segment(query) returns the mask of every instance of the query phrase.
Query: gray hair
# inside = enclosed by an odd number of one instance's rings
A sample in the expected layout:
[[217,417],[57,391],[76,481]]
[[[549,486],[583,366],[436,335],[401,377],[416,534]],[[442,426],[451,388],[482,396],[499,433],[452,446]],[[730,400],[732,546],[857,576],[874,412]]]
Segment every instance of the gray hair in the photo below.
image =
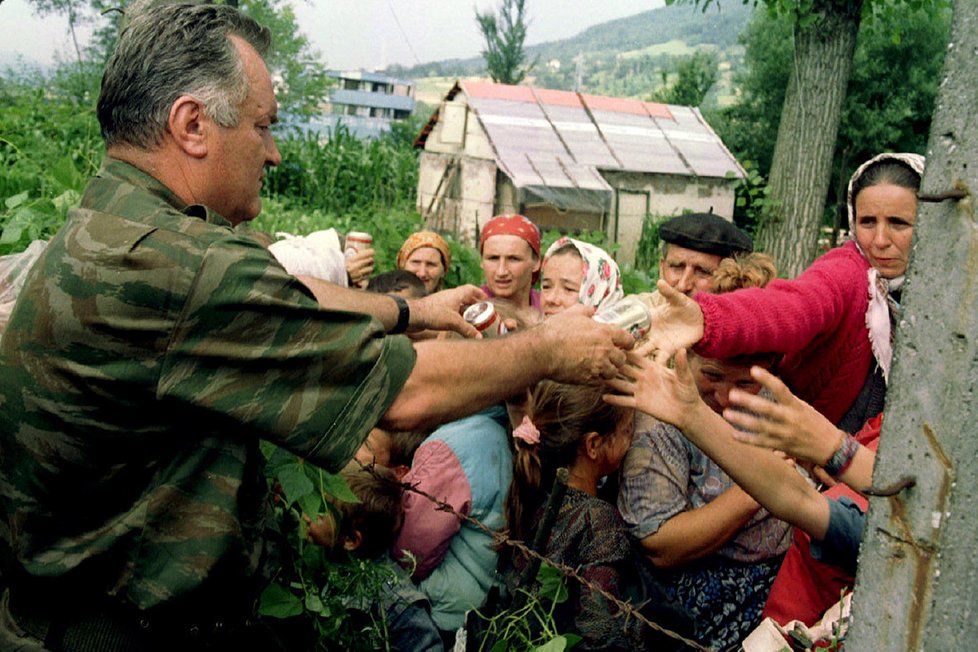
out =
[[238,121],[238,111],[250,89],[238,52],[229,38],[231,34],[240,37],[264,57],[270,45],[270,30],[232,7],[224,5],[190,5],[162,4],[142,9],[151,3],[136,3],[128,9],[127,21],[103,75],[97,109],[97,115],[106,146],[127,145],[150,150],[161,143],[167,127],[170,109],[177,98],[183,95],[193,96],[202,103],[206,115],[224,127],[234,127]]

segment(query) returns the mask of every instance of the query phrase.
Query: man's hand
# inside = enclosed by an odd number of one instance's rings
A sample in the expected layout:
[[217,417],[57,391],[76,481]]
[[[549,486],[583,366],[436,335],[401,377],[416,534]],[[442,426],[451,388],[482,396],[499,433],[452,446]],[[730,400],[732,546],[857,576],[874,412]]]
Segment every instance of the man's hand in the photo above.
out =
[[627,353],[628,362],[620,375],[607,383],[616,393],[604,396],[605,401],[613,405],[633,408],[673,425],[685,432],[702,409],[710,410],[702,400],[688,365],[686,349],[680,349],[676,355],[676,367],[674,371],[635,351]]
[[586,384],[603,382],[615,377],[626,361],[625,351],[634,345],[634,339],[627,331],[610,325],[597,322],[592,319],[594,308],[578,304],[545,320],[542,324],[528,331],[540,335],[540,353],[549,356],[549,372],[546,377],[563,382]]
[[755,366],[751,370],[752,377],[771,392],[774,401],[740,390],[730,390],[729,399],[734,408],[726,408],[723,413],[724,418],[732,424],[750,432],[737,432],[734,436],[738,441],[781,451],[796,459],[824,465],[841,444],[844,434],[815,409],[808,404],[794,396],[782,381],[764,369]]
[[486,299],[486,295],[475,285],[465,285],[459,287],[434,293],[421,299],[409,301],[410,315],[409,332],[426,330],[454,331],[468,338],[475,338],[480,336],[475,327],[465,321],[461,315],[464,307]]
[[345,259],[346,269],[351,285],[357,287],[365,287],[370,277],[373,273],[375,264],[375,250],[370,247],[347,256]]
[[679,349],[691,347],[702,338],[704,331],[704,323],[702,311],[696,302],[673,288],[660,278],[657,287],[664,301],[651,310],[651,322],[647,338],[648,344],[643,347],[643,353],[649,349],[656,350],[655,359],[661,363],[675,355]]

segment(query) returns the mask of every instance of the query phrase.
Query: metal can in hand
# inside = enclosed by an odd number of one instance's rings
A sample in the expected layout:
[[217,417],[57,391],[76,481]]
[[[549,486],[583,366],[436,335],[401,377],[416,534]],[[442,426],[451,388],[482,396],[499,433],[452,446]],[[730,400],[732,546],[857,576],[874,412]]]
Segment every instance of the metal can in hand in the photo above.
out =
[[467,322],[471,324],[482,334],[484,338],[493,337],[506,334],[508,331],[497,313],[493,304],[488,301],[483,301],[472,305],[465,309],[463,313],[463,317]]
[[360,251],[370,248],[372,245],[372,238],[371,234],[364,232],[351,232],[347,234],[345,241],[345,256],[351,256]]
[[639,339],[647,333],[651,324],[651,315],[646,305],[639,299],[633,295],[623,297],[619,301],[595,314],[593,318],[596,321],[613,325],[629,331],[635,339]]

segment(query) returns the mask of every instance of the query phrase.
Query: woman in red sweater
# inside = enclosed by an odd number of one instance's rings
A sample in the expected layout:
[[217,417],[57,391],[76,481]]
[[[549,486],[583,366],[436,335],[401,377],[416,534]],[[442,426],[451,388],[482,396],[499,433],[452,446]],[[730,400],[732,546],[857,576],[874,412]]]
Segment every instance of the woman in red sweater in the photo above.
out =
[[881,412],[890,365],[892,327],[899,313],[899,295],[907,266],[924,158],[917,154],[880,154],[861,166],[849,181],[848,204],[851,240],[823,255],[794,280],[775,280],[763,288],[749,288],[722,295],[699,293],[691,300],[659,285],[661,293],[670,300],[658,318],[661,329],[656,338],[661,349],[668,350],[695,343],[694,351],[707,358],[722,358],[765,351],[784,353],[778,372],[793,391],[845,431],[855,433],[865,421]]

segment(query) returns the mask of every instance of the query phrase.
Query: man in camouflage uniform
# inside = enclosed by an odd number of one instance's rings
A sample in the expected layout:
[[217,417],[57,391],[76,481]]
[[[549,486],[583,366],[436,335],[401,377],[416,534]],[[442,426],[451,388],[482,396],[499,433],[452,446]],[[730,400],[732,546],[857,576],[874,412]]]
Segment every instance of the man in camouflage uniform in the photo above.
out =
[[266,489],[258,440],[269,440],[332,472],[342,468],[377,423],[399,431],[458,418],[546,376],[581,382],[612,376],[623,362],[628,335],[577,314],[502,340],[411,343],[406,337],[385,337],[385,332],[410,327],[468,329],[458,314],[459,305],[483,296],[475,287],[462,288],[408,304],[306,280],[309,288],[288,275],[265,248],[233,227],[258,215],[263,169],[281,160],[269,131],[278,111],[263,56],[269,32],[230,7],[165,5],[132,17],[105,72],[97,111],[109,154],[81,201],[31,272],[0,345],[0,548],[6,589],[0,606],[0,649],[125,650],[272,648],[253,616],[258,595],[276,567],[268,541]]

